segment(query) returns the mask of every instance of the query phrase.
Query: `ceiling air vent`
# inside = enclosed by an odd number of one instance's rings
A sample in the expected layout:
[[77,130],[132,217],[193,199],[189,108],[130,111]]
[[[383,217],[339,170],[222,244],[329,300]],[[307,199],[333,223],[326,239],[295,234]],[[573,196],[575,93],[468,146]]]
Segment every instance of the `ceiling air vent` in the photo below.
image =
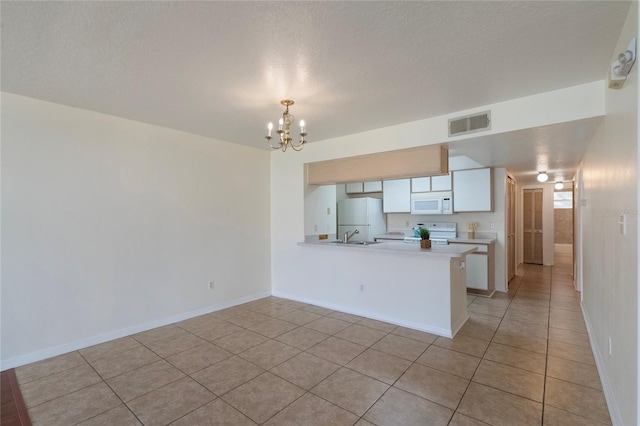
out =
[[490,111],[480,113],[453,119],[449,119],[449,137],[464,134],[481,131],[490,130],[491,124]]

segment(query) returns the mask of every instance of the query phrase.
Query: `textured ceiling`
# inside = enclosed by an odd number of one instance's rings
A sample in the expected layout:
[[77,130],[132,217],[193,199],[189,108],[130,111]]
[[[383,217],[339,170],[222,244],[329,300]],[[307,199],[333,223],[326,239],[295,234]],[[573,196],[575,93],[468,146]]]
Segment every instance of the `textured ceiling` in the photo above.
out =
[[296,100],[291,113],[306,120],[310,142],[421,119],[588,82],[604,78],[621,27],[629,7],[629,2],[595,1],[526,2],[166,2],[1,2],[2,90],[18,94],[164,126],[255,147],[266,147],[264,137],[266,122],[276,120],[282,111],[279,101],[285,97]]

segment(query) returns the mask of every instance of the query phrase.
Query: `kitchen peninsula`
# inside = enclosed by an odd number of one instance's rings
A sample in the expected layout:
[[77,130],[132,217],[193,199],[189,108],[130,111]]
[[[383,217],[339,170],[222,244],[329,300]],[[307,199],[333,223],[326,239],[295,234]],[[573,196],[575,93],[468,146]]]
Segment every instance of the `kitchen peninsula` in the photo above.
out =
[[422,251],[418,245],[399,242],[385,242],[367,245],[317,241],[313,242],[298,243],[299,257],[305,265],[316,265],[301,276],[298,284],[274,295],[318,305],[447,337],[453,337],[469,317],[466,307],[466,283],[465,256],[476,248],[451,245],[436,246]]

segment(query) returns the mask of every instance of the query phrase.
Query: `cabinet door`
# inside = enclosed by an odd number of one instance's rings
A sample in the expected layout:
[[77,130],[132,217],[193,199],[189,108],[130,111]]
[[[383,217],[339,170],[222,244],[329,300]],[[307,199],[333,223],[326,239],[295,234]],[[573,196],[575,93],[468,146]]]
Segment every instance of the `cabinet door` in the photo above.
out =
[[421,177],[419,178],[411,178],[411,192],[415,193],[422,192],[431,192],[431,177]]
[[378,192],[382,192],[382,181],[371,181],[369,182],[364,182],[364,191],[365,193]]
[[493,211],[492,198],[493,181],[491,168],[485,168],[481,169],[461,170],[453,171],[453,186],[454,212],[479,212],[484,211],[486,212]]
[[401,179],[397,180],[383,181],[383,211],[386,213],[410,213],[410,179]]
[[345,185],[347,194],[352,193],[363,193],[363,183],[361,182],[357,182],[353,183],[348,183]]
[[452,175],[448,174],[443,176],[431,176],[431,191],[451,191],[452,189],[451,176]]
[[470,288],[482,290],[488,290],[488,256],[485,254],[470,254],[466,256],[466,267],[467,287]]

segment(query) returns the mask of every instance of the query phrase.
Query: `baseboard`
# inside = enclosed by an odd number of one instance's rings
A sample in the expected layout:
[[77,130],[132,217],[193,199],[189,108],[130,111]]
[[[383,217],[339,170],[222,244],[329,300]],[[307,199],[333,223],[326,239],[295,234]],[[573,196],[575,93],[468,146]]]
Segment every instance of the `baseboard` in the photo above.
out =
[[134,334],[185,320],[248,302],[266,297],[271,295],[271,291],[266,291],[217,304],[148,322],[102,334],[78,340],[62,345],[37,351],[0,361],[0,371],[2,371],[67,353],[82,349],[102,343]]
[[453,338],[464,325],[466,322],[470,317],[468,311],[465,311],[464,315],[459,318],[452,326],[452,335],[450,336],[445,336]]
[[566,244],[554,243],[554,253],[571,255],[573,251],[573,244]]
[[602,355],[593,337],[593,331],[585,305],[581,302],[581,310],[589,338],[590,344],[594,357],[598,373],[601,380],[604,394],[611,420],[613,425],[624,425],[620,411],[620,410],[614,396],[613,388],[609,379]]
[[[449,338],[453,337],[451,331],[440,327],[425,327],[421,324],[408,321],[401,320],[397,318],[382,316],[372,312],[361,310],[356,310],[342,305],[327,303],[313,299],[307,298],[303,298],[277,291],[273,291],[273,296],[310,304],[333,310],[351,314],[392,324],[430,333]],[[468,317],[458,326],[461,327]],[[453,334],[458,331],[456,329]]]

